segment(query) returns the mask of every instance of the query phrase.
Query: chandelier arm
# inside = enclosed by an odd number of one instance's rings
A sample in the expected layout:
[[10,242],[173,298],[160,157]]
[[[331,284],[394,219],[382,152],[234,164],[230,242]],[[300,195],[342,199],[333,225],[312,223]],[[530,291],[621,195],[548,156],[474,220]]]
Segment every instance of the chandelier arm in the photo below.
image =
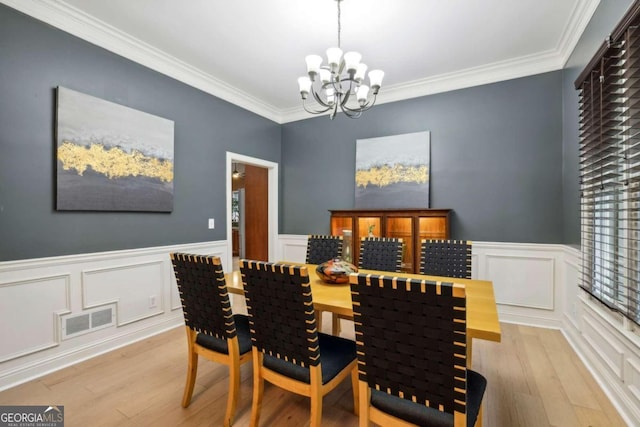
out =
[[375,105],[377,99],[377,95],[375,94],[374,94],[372,99],[365,104],[365,108],[362,110],[365,111],[371,108]]
[[344,106],[345,109],[349,109],[351,111],[359,112],[363,112],[368,110],[374,106],[376,101],[376,95],[375,95],[363,105],[360,107],[356,109],[352,109],[346,106]]
[[356,119],[360,117],[362,113],[362,111],[352,110],[347,108],[341,107],[342,112],[349,118],[354,119]]
[[348,111],[354,113],[363,112],[361,111],[366,111],[366,109],[357,108],[357,109],[346,107],[348,106],[344,105],[340,108],[344,111]]
[[340,75],[339,74],[335,76],[335,80],[333,77],[330,82],[326,83],[323,87],[328,86],[332,87],[336,95],[338,94],[342,94],[344,91],[342,85],[343,80],[340,79]]
[[344,97],[342,99],[341,103],[341,107],[346,105],[350,97],[351,93],[352,86],[350,83],[348,90],[347,89],[344,93]]
[[330,105],[322,100],[313,86],[312,85],[311,92],[316,102],[323,107],[327,107],[327,109],[330,108]]
[[304,99],[303,101],[303,107],[308,113],[315,114],[321,114],[326,112],[330,110],[331,108],[331,106],[327,106],[326,108],[318,110],[312,109],[308,107]]

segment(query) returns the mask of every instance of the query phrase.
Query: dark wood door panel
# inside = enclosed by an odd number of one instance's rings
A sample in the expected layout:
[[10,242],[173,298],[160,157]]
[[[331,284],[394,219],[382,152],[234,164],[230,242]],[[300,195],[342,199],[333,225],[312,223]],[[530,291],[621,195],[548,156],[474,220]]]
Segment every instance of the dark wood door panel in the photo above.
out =
[[245,246],[245,257],[248,259],[268,261],[268,169],[249,165],[245,165]]

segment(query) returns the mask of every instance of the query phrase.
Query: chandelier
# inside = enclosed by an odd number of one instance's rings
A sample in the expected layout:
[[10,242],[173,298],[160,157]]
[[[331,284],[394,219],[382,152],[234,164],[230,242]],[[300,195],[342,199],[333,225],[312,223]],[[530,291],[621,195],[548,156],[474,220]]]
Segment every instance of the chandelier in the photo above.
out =
[[[341,47],[341,13],[340,4],[342,0],[335,0],[337,4],[338,40],[338,47],[332,47],[326,50],[328,65],[322,65],[323,58],[318,55],[309,55],[305,57],[307,68],[308,76],[300,77],[298,81],[304,109],[311,114],[322,114],[330,111],[330,119],[334,118],[339,108],[349,118],[359,118],[363,112],[371,108],[375,103],[382,81],[384,74],[383,70],[372,70],[368,73],[369,85],[364,84],[367,65],[361,62],[362,54],[352,51],[343,54]],[[310,93],[317,105],[311,108],[306,104]]]

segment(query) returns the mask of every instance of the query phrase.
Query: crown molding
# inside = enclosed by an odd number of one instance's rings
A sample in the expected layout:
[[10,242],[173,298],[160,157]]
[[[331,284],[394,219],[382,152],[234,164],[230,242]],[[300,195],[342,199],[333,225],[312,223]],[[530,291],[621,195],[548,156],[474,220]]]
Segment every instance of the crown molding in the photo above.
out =
[[[303,110],[302,105],[284,109],[280,109],[172,56],[73,7],[61,0],[0,0],[4,4],[73,35],[147,67],[278,123],[284,123],[316,117]],[[512,59],[386,87],[381,91],[376,104],[393,102],[543,73],[563,69],[601,0],[584,0],[577,3],[556,48],[542,53]]]
[[221,80],[166,53],[75,8],[60,0],[0,0],[1,3],[91,43],[187,84],[273,121],[280,122],[281,112],[273,106]]
[[564,68],[592,17],[600,3],[600,0],[586,0],[584,1],[578,1],[563,32],[558,45],[557,50],[562,58],[562,67]]
[[[382,104],[404,100],[482,85],[559,70],[564,67],[601,0],[584,0],[577,3],[566,25],[557,47],[548,51],[494,63],[412,81],[397,85],[385,86],[378,97],[375,104]],[[281,122],[286,123],[316,117],[308,113],[300,106],[282,110]]]
[[[376,105],[415,98],[508,80],[557,70],[562,68],[562,59],[555,50],[543,53],[494,63],[408,82],[402,84],[383,87],[377,98]],[[282,115],[282,123],[317,117],[306,112],[302,107],[296,107],[284,111]]]

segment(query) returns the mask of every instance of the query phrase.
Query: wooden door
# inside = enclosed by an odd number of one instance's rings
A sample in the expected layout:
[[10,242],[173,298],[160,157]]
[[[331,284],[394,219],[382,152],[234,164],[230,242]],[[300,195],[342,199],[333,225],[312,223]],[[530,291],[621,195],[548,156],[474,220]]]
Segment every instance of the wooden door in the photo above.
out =
[[254,260],[268,261],[268,223],[268,169],[249,165],[245,165],[245,174],[244,178],[245,190],[245,258]]

